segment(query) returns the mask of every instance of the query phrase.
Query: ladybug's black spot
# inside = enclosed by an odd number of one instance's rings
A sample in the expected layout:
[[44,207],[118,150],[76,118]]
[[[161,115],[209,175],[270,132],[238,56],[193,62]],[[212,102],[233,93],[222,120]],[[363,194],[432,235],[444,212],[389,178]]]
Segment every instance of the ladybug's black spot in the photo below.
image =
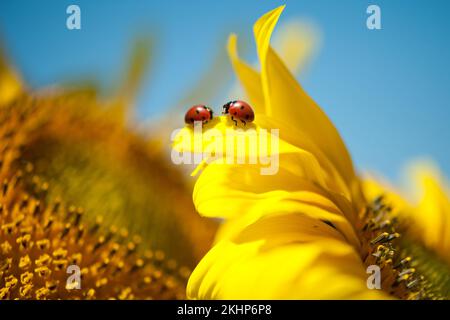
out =
[[194,122],[194,118],[190,118],[190,122],[193,123]]
[[243,110],[244,108],[244,106],[241,106],[240,109]]
[[237,112],[232,113],[235,115],[237,115]]
[[202,120],[206,120],[207,119],[203,116],[202,115]]
[[248,113],[245,117],[248,121],[249,117],[249,116]]
[[197,115],[198,114],[201,112],[197,109],[195,110]]

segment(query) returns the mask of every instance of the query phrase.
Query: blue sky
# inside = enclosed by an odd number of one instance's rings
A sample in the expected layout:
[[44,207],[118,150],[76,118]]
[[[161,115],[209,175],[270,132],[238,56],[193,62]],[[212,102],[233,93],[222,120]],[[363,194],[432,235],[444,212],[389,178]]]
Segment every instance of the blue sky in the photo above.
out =
[[[375,170],[392,179],[398,179],[402,167],[411,159],[428,157],[436,161],[446,175],[450,176],[449,124],[450,114],[450,36],[449,1],[401,0],[377,1],[351,0],[340,1],[324,0],[268,1],[255,0],[203,1],[73,0],[50,1],[2,0],[0,4],[0,36],[10,57],[32,87],[39,87],[74,78],[90,77],[108,85],[120,76],[132,41],[137,35],[148,34],[156,38],[155,62],[145,79],[138,101],[140,120],[154,117],[167,106],[173,105],[206,69],[217,51],[224,47],[227,33],[237,32],[245,39],[250,39],[252,25],[260,15],[282,4],[288,4],[280,20],[287,21],[296,18],[308,19],[318,26],[323,37],[321,49],[301,81],[308,92],[328,114],[343,136],[358,168]],[[379,4],[382,14],[382,30],[371,31],[366,28],[366,9],[369,4]],[[66,28],[66,7],[71,4],[80,5],[82,15],[82,30],[70,31]],[[245,57],[250,61],[256,61],[253,43]],[[181,122],[184,115],[175,115]]]

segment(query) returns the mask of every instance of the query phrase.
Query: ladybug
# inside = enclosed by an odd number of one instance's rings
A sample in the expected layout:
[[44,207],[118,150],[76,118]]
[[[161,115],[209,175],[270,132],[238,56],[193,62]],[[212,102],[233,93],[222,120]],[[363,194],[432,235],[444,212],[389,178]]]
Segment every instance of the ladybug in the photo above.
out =
[[245,126],[247,124],[246,123],[254,121],[255,116],[252,107],[247,103],[243,101],[239,100],[234,100],[236,101],[231,101],[227,103],[223,106],[223,114],[228,114],[231,116],[231,120],[234,121],[234,122],[237,127],[237,120],[241,121]]
[[188,124],[194,124],[195,121],[202,121],[203,124],[207,123],[208,121],[212,120],[213,116],[213,111],[208,107],[205,105],[200,104],[192,106],[186,113],[185,116],[185,123]]

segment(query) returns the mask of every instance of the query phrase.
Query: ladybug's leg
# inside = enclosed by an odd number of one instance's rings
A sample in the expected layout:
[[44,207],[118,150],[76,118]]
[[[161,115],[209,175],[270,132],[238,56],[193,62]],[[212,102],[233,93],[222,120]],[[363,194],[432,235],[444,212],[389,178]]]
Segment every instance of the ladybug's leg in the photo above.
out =
[[238,123],[237,124],[237,120],[235,120],[233,116],[231,116],[231,120],[235,123],[236,127]]
[[242,120],[241,121],[244,125],[245,127],[246,125],[246,121]]

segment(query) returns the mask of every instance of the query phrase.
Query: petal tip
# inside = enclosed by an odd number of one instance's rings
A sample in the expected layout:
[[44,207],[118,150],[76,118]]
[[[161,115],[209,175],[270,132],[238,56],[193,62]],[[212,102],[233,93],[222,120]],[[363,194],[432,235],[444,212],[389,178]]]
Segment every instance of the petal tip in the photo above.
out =
[[234,60],[238,59],[237,48],[237,35],[233,33],[229,36],[228,40],[227,47],[228,54],[231,59]]
[[254,32],[255,34],[259,33],[259,32],[265,24],[265,23],[269,21],[273,21],[276,24],[280,16],[284,10],[286,5],[282,5],[266,13],[259,18],[254,25]]

